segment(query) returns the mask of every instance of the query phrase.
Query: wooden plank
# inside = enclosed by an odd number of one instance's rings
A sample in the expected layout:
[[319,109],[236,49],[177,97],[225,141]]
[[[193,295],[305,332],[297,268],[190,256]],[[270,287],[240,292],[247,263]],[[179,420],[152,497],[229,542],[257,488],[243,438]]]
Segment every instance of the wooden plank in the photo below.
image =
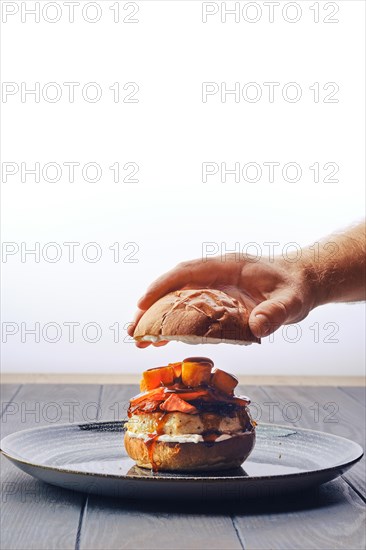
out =
[[[288,424],[311,429],[318,430],[348,438],[359,443],[365,449],[365,412],[364,407],[350,396],[337,388],[295,387],[262,387],[268,395],[271,404],[272,414],[270,421],[281,424]],[[365,475],[365,457],[342,476],[359,492],[362,498],[366,498]],[[293,423],[289,422],[291,414],[293,419],[297,415],[301,415],[298,421]],[[298,410],[293,406],[288,403],[297,403]]]
[[[321,487],[315,497],[291,496],[275,501],[253,505],[239,510],[230,506],[210,503],[189,505],[189,511],[186,504],[165,504],[119,501],[91,496],[87,501],[83,496],[42,484],[42,491],[33,485],[39,483],[7,464],[7,469],[12,468],[18,476],[25,476],[29,484],[24,486],[24,480],[15,480],[15,486],[7,486],[3,508],[8,510],[3,526],[6,539],[1,548],[73,548],[77,539],[76,548],[213,548],[343,548],[363,548],[362,531],[363,510],[361,501],[351,488],[340,479]],[[84,404],[89,401],[97,402],[99,390],[88,396],[85,388],[79,387],[80,393],[75,394],[75,387],[67,389],[57,386],[47,389],[47,397],[29,392],[19,393],[15,400],[21,409],[7,416],[5,425],[9,433],[20,426],[38,425],[48,420],[47,404],[53,401],[61,406],[62,413],[59,421],[67,421],[70,417],[70,406],[65,405],[65,400],[80,403],[74,407],[74,420],[85,420]],[[138,391],[137,386],[104,387],[101,397],[101,419],[111,420],[123,417],[128,399]],[[261,412],[261,421],[271,421],[271,407],[268,403],[280,397],[272,394],[272,389],[245,386],[241,391],[251,397],[253,404]],[[286,402],[294,401],[294,392],[282,395]],[[22,535],[15,533],[14,525],[22,523]],[[35,405],[38,401],[41,412],[38,423]],[[305,391],[304,405],[309,405],[309,393]],[[343,406],[350,404],[342,402],[342,420],[349,418],[343,411]],[[22,420],[21,403],[26,404]],[[9,517],[10,507],[17,520]],[[346,400],[355,401],[351,396],[344,396]],[[48,518],[51,509],[54,517]],[[51,491],[44,495],[45,488]],[[311,398],[318,396],[311,392]],[[33,407],[34,413],[28,412]]]
[[252,418],[257,422],[270,422],[272,413],[271,410],[272,406],[268,404],[269,401],[268,394],[264,391],[262,386],[246,385],[242,385],[240,384],[236,390],[236,395],[243,395],[249,397],[251,402],[249,407],[251,412]]
[[130,398],[140,392],[139,385],[135,384],[112,385],[104,385],[101,394],[101,408],[103,421],[112,421],[125,420],[127,417],[127,412]]
[[[1,548],[5,550],[32,549],[46,550],[51,549],[74,549],[79,525],[80,512],[85,502],[84,494],[68,491],[40,482],[19,470],[4,457],[1,457],[2,514],[0,527],[1,533]],[[72,421],[81,421],[96,415],[96,406],[85,407],[89,403],[94,403],[98,401],[100,390],[99,386],[94,386],[24,385],[13,400],[13,406],[2,418],[2,436],[15,431],[49,423],[58,423]],[[55,414],[55,422],[51,418]]]
[[[210,514],[203,513],[201,504],[188,503],[180,506],[175,503],[123,502],[114,501],[110,499],[101,499],[93,495],[89,499],[81,530],[80,549],[119,549],[123,548],[134,549],[176,548],[180,549],[223,548],[242,548],[239,538],[230,516],[222,506],[203,506],[210,509]],[[104,386],[101,401],[104,421],[115,419],[116,403],[120,406],[119,418],[124,416],[129,399],[139,391],[138,386],[111,386]],[[266,394],[259,388],[240,388],[258,401],[266,398]]]
[[365,518],[364,503],[343,480],[336,480],[322,486],[316,491],[285,497],[281,499],[271,499],[267,502],[247,505],[244,510],[235,514],[234,522],[239,535],[243,541],[245,550],[322,550],[351,548],[356,550],[365,548]]
[[[327,432],[346,437],[363,444],[365,435],[365,412],[363,406],[348,395],[336,388],[302,387],[265,387],[261,388],[266,392],[273,403],[273,410],[275,414],[273,418],[276,423],[290,423],[291,418],[298,418],[296,425]],[[298,404],[298,407],[290,405],[290,403]]]
[[20,390],[21,386],[21,384],[0,384],[0,394],[1,408],[0,415],[2,414],[3,408],[2,404],[11,401],[11,400],[16,393]]
[[[243,511],[239,511],[226,503],[223,510],[221,503],[190,504],[188,518],[186,504],[173,503],[119,502],[90,496],[83,524],[80,548],[119,548],[237,548],[339,548],[347,546],[346,541],[350,543],[349,547],[362,548],[363,541],[360,537],[362,517],[362,502],[350,487],[340,479],[335,482],[326,485],[304,502],[304,495],[289,496],[283,499],[248,506]],[[239,393],[244,393],[251,397],[255,409],[260,411],[261,421],[271,421],[271,396],[261,388],[248,386],[239,388]],[[127,399],[137,391],[137,386],[126,389],[126,394],[118,388],[112,387],[104,389],[102,401],[104,410],[108,410],[110,404]],[[334,528],[329,528],[330,520],[335,517],[342,531],[341,539]],[[289,529],[294,533],[291,541],[284,539]],[[328,522],[327,526],[330,531],[324,535],[324,520]],[[228,523],[231,513],[235,513],[232,525]],[[323,516],[322,509],[327,509],[327,516]],[[279,524],[280,528],[274,532],[273,527]],[[95,529],[95,525],[102,526],[102,530]],[[316,531],[313,527],[314,521],[318,526]]]
[[49,424],[52,424],[93,420],[96,414],[96,404],[98,400],[100,392],[100,386],[90,385],[79,386],[69,385],[24,385],[13,401],[11,410],[8,409],[2,420],[2,435],[3,437],[9,433],[23,429]]
[[[245,513],[236,513],[234,519],[235,525],[247,549],[294,549],[365,548],[364,525],[365,518],[363,501],[350,485],[340,478],[322,486],[316,491],[299,495],[289,495],[282,499],[274,499],[267,503],[256,503],[246,509]],[[263,407],[261,420],[274,423],[300,426],[349,436],[349,426],[360,412],[356,403],[356,410],[352,409],[352,399],[333,388],[265,387],[261,389],[266,393],[267,398],[258,404]],[[289,422],[289,415],[297,409],[285,406],[293,401],[300,407],[301,417],[296,423]],[[323,405],[334,401],[339,407],[338,415],[333,418],[329,416],[330,410],[324,410]],[[355,439],[360,440],[362,433],[362,426],[352,432]],[[360,488],[360,479],[357,475],[350,478],[356,486]],[[326,421],[336,419],[337,423]],[[314,407],[314,403],[319,403],[319,407]],[[319,418],[315,415],[319,408]]]
[[105,549],[112,550],[126,549],[130,550],[177,549],[200,549],[204,548],[219,549],[242,549],[241,544],[231,518],[220,505],[214,512],[209,504],[209,515],[202,509],[206,506],[195,503],[180,505],[173,503],[119,501],[110,499],[98,499],[93,496],[89,498],[86,518],[80,545],[80,549],[93,550]]
[[339,388],[339,389],[352,397],[361,404],[366,407],[366,388],[365,386],[353,387],[345,387],[343,386]]

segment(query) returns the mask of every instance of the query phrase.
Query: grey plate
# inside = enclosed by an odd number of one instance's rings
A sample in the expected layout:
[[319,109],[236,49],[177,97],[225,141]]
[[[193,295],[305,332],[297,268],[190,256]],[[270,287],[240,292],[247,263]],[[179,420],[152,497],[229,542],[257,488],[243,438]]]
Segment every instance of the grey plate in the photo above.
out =
[[25,430],[8,435],[1,441],[1,452],[19,468],[32,476],[51,484],[74,490],[123,498],[234,498],[267,497],[279,493],[305,489],[331,480],[343,473],[363,456],[362,448],[356,443],[344,438],[316,431],[265,424],[257,426],[257,440],[254,450],[241,469],[195,474],[154,473],[137,467],[127,455],[123,443],[124,430],[121,422],[95,422],[97,423],[55,425]]

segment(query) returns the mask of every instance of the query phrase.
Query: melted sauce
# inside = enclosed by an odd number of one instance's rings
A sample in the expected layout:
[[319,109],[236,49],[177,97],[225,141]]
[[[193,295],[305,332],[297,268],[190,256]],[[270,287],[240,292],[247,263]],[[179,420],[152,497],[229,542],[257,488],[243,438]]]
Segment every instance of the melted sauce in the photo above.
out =
[[158,437],[164,433],[164,426],[167,419],[166,413],[164,413],[159,417],[155,432],[147,435],[148,439],[144,442],[147,448],[149,460],[151,464],[152,468],[154,472],[158,471],[158,468],[154,460],[154,452]]
[[190,357],[184,359],[183,362],[187,362],[204,363],[208,363],[214,366],[214,362],[209,358],[205,357]]

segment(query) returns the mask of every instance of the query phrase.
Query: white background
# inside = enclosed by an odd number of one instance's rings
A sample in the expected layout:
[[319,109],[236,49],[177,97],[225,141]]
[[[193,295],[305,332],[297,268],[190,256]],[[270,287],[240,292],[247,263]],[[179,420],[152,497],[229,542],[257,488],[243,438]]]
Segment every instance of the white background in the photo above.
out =
[[[30,88],[56,81],[62,90],[62,98],[54,103],[28,94],[23,101],[20,92],[2,98],[3,132],[2,161],[20,166],[63,162],[98,163],[103,171],[99,182],[85,182],[78,167],[74,183],[69,181],[66,167],[59,182],[36,181],[29,173],[22,183],[20,171],[2,184],[2,240],[14,244],[15,254],[2,258],[3,281],[2,330],[15,330],[3,345],[2,372],[135,372],[194,354],[211,356],[218,365],[240,374],[361,375],[364,368],[364,304],[332,305],[316,309],[297,327],[276,333],[272,342],[265,338],[261,346],[189,346],[174,342],[163,348],[136,349],[123,329],[132,318],[137,300],[153,279],[182,260],[201,257],[203,242],[212,242],[223,251],[255,241],[265,255],[269,253],[263,242],[278,242],[279,254],[287,243],[307,244],[364,217],[364,1],[329,3],[304,1],[277,5],[272,24],[266,3],[239,2],[249,19],[259,16],[256,23],[228,16],[223,24],[219,12],[202,22],[203,3],[196,1],[138,1],[137,24],[122,21],[135,8],[120,2],[120,22],[113,22],[115,2],[97,2],[102,17],[95,24],[84,20],[81,9],[88,3],[81,0],[75,7],[75,22],[69,22],[69,11],[63,2],[53,2],[44,17],[41,6],[40,22],[21,10],[34,8],[35,2],[2,2],[2,80]],[[235,164],[258,163],[264,170],[259,182],[235,181],[232,175],[223,184],[218,174],[202,183],[202,162]],[[232,95],[223,103],[219,93],[202,100],[202,82],[226,83],[228,88],[256,81],[263,95],[257,102],[235,101]],[[111,164],[138,163],[138,182],[113,182]],[[110,86],[118,81],[124,98],[124,83],[138,83],[137,103],[114,102]],[[316,162],[338,164],[338,182],[324,183],[324,171],[317,183],[309,167]],[[303,170],[299,182],[284,181],[280,170],[287,162],[296,162]],[[81,90],[89,82],[98,82],[103,95],[95,104],[82,98]],[[83,258],[82,248],[89,242],[97,243],[103,255],[95,264]],[[303,94],[297,103],[282,98],[283,85],[295,81]],[[82,337],[82,327],[95,322],[102,336],[93,344]],[[324,98],[334,88],[322,89],[329,81],[338,84],[337,103],[324,103]],[[281,163],[274,182],[270,183],[263,162]],[[38,242],[41,251],[39,263],[31,253],[22,258],[21,248],[34,248]],[[56,263],[48,260],[56,250],[44,246],[56,242],[63,255]],[[79,82],[71,104],[64,82]],[[66,242],[78,242],[74,262],[70,262]],[[269,102],[267,82],[278,82],[273,102]],[[39,324],[40,342],[25,332]],[[120,242],[120,258],[116,263],[110,246]],[[74,342],[70,342],[68,322],[76,322]],[[319,101],[315,103],[312,85],[318,81],[320,89]],[[18,12],[4,20],[4,9]],[[96,12],[92,5],[86,15],[92,20]],[[119,325],[119,340],[109,327]],[[96,334],[92,326],[86,333],[89,340]],[[324,23],[326,15],[339,22]],[[59,22],[46,21],[61,14]],[[319,23],[313,20],[319,7]],[[299,22],[287,22],[300,14]]]

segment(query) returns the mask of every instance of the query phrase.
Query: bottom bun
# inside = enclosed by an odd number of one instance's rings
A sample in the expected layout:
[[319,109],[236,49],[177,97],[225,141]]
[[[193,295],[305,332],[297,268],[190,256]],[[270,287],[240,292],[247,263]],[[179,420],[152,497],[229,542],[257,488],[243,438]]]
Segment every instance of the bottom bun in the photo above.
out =
[[140,467],[163,471],[207,471],[231,469],[238,467],[247,459],[253,449],[255,442],[255,430],[229,438],[217,443],[207,443],[203,442],[193,443],[178,443],[159,441],[155,441],[147,445],[142,438],[132,437],[126,432],[124,440],[125,447],[128,454]]

